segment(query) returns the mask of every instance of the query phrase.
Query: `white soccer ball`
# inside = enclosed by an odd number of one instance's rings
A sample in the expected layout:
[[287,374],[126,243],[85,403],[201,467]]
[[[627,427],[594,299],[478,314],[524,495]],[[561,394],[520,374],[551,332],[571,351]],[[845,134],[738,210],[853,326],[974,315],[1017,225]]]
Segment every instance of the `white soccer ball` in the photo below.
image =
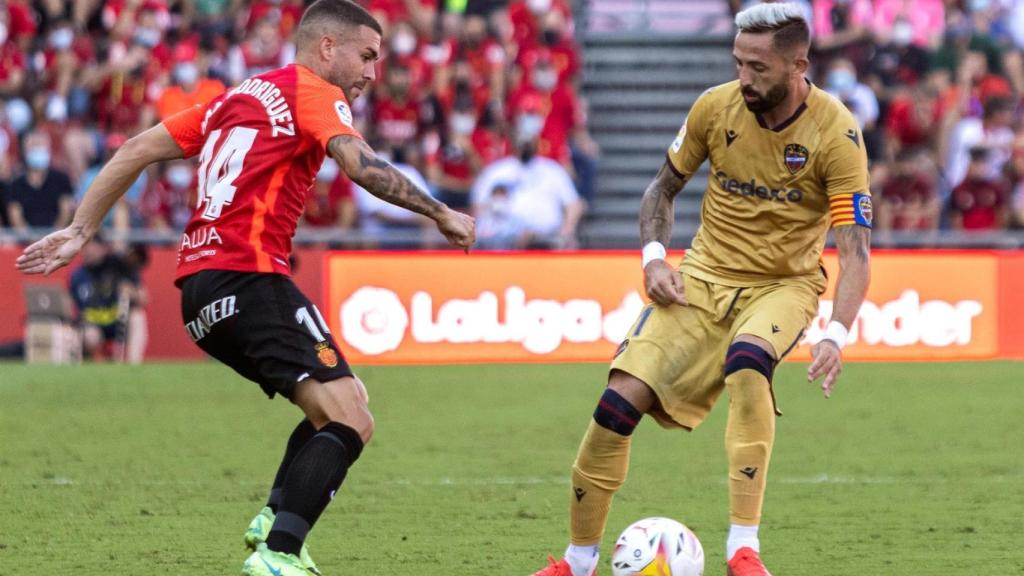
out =
[[704,553],[700,542],[690,529],[675,520],[657,517],[637,521],[625,529],[616,542],[611,561],[613,576],[702,576],[704,568]]

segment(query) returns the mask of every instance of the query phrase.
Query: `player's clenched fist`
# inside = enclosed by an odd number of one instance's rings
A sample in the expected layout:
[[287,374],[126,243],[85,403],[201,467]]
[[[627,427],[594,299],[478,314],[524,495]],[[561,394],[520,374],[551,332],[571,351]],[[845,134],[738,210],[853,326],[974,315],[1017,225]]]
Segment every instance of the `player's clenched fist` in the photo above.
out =
[[648,263],[644,270],[646,293],[651,300],[658,304],[667,306],[672,304],[687,305],[681,275],[669,266],[665,260],[657,259]]
[[821,387],[826,398],[830,397],[833,386],[842,370],[842,360],[840,348],[831,340],[824,339],[813,346],[812,353],[813,361],[808,369],[808,381],[812,382],[818,378],[824,376]]
[[469,249],[475,241],[475,220],[470,216],[460,212],[445,208],[441,215],[436,220],[438,229],[452,245],[462,248],[468,253]]

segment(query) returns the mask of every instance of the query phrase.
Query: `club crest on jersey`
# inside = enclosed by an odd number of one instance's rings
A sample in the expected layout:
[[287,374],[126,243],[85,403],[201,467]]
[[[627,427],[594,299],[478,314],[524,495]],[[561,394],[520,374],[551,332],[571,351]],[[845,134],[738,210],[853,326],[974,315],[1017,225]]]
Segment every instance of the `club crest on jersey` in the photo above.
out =
[[350,107],[345,103],[339,100],[334,103],[335,110],[338,115],[341,122],[345,125],[351,128],[353,124],[353,116]]
[[316,345],[317,355],[320,362],[326,367],[333,368],[338,365],[338,357],[334,350],[330,346],[327,342],[321,342]]
[[798,144],[788,144],[784,150],[784,163],[791,174],[794,174],[804,167],[809,157],[809,152],[806,147]]

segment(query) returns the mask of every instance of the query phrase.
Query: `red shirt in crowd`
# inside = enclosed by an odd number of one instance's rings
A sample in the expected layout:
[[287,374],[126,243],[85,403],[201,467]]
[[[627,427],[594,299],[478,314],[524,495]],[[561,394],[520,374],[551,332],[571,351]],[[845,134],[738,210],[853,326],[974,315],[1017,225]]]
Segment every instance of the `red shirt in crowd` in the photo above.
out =
[[308,190],[305,209],[303,216],[306,223],[311,226],[318,227],[332,227],[338,224],[339,212],[338,207],[341,202],[347,200],[354,200],[352,184],[345,174],[340,173],[328,187],[326,196],[318,193],[318,186],[314,185]]
[[[513,39],[518,46],[525,46],[533,42],[538,36],[539,29],[538,18],[530,10],[525,0],[510,0],[508,7],[508,17],[513,27]],[[562,12],[566,22],[572,22],[572,8],[566,0],[552,0],[550,10],[557,10]]]
[[565,165],[571,162],[571,151],[569,145],[569,137],[577,122],[579,107],[576,96],[572,88],[565,84],[557,86],[551,93],[544,93],[534,88],[524,85],[511,94],[509,100],[509,110],[512,119],[524,112],[533,111],[541,114],[546,118],[539,139],[537,153],[542,156],[553,159]]
[[1002,183],[968,177],[953,190],[950,201],[952,210],[962,217],[962,230],[993,230],[1002,228],[1000,216],[1007,202],[1007,190]]
[[402,102],[388,98],[384,91],[381,91],[373,104],[373,117],[376,134],[388,144],[401,144],[409,141],[416,137],[419,126],[419,106],[416,101],[409,99]]
[[892,230],[930,230],[936,228],[937,222],[926,213],[924,208],[935,199],[935,189],[933,184],[929,179],[917,174],[899,175],[890,178],[884,185],[882,191],[882,197],[890,206],[894,213],[894,217],[892,221]]

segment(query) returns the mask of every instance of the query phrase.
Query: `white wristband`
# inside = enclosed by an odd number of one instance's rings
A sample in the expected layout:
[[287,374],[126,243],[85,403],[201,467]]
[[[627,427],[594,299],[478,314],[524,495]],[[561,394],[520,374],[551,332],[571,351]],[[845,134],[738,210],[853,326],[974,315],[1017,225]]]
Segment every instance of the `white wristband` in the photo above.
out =
[[841,351],[847,343],[848,336],[848,332],[847,328],[837,321],[830,321],[826,328],[823,339],[832,340]]
[[660,242],[652,241],[645,245],[642,250],[642,268],[645,269],[648,264],[655,260],[665,260],[667,254],[666,249]]

